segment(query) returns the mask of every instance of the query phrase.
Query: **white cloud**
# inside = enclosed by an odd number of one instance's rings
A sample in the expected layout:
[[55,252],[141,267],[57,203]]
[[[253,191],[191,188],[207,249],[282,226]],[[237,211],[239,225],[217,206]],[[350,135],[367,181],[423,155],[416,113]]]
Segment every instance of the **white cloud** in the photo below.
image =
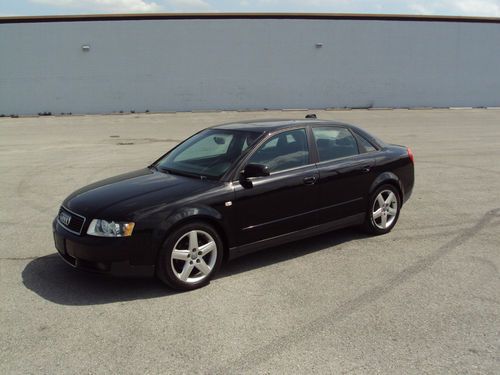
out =
[[354,1],[350,0],[254,0],[249,2],[253,4],[261,6],[265,8],[278,10],[282,8],[285,10],[288,8],[299,12],[326,12],[349,13],[403,13],[408,10],[408,1],[394,0],[358,0]]
[[396,0],[359,0],[355,1],[347,0],[257,0],[250,1],[246,1],[252,5],[260,6],[266,9],[277,10],[312,11],[368,13],[398,13],[458,15],[473,16],[500,16],[500,0],[438,0],[434,1],[424,0],[412,0],[408,1]]
[[440,1],[436,1],[432,2],[428,1],[415,1],[410,4],[410,9],[421,14],[447,14],[473,16],[500,16],[500,0],[444,0]]
[[170,0],[166,2],[168,3],[170,9],[177,11],[194,11],[192,12],[201,11],[206,11],[213,10],[211,5],[207,1],[201,0]]
[[28,0],[35,3],[56,7],[77,10],[81,12],[156,12],[161,11],[188,12],[235,11],[302,12],[374,13],[428,14],[446,15],[485,16],[500,16],[500,0],[411,0],[407,1],[397,0],[261,0],[237,0],[233,2],[212,0]]
[[411,3],[413,4],[409,4],[409,8],[412,12],[419,14],[431,14],[434,12],[433,11],[432,7],[427,6],[429,5],[418,3]]
[[65,8],[75,8],[90,11],[121,12],[154,12],[161,11],[162,7],[156,3],[151,1],[137,0],[30,0],[31,2],[51,6]]
[[500,16],[500,1],[475,0],[465,0],[461,1],[457,1],[456,5],[459,10],[465,14],[475,14],[489,16]]

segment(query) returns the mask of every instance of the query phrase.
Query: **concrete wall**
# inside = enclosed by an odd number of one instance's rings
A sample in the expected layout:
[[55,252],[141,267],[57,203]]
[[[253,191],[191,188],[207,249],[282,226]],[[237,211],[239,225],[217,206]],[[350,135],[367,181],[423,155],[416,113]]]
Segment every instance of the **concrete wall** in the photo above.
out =
[[[100,113],[118,111],[152,111],[225,109],[364,107],[395,107],[500,106],[500,23],[434,22],[381,20],[303,19],[149,19],[143,20],[13,23],[0,23],[0,114],[34,114],[40,112]],[[90,46],[88,53],[81,49],[85,44]],[[323,43],[323,48],[317,48],[315,43]]]

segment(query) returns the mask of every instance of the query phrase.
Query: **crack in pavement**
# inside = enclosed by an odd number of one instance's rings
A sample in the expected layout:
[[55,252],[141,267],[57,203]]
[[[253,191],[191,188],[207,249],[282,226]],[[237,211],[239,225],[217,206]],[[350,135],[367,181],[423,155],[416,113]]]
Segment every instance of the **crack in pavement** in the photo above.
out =
[[4,257],[0,258],[0,261],[5,261],[3,260],[10,261],[17,261],[30,260],[34,260],[43,257],[55,257],[58,255],[54,254],[50,254],[52,255],[43,256],[39,256],[23,257]]
[[486,212],[483,216],[474,226],[464,230],[458,235],[427,256],[407,267],[383,284],[371,288],[357,297],[342,304],[332,312],[318,317],[311,322],[292,331],[285,335],[276,337],[266,344],[253,350],[241,354],[238,358],[223,365],[207,371],[207,373],[236,373],[242,369],[251,370],[254,366],[268,361],[280,353],[292,348],[299,342],[325,331],[325,327],[345,318],[364,307],[374,302],[432,266],[440,259],[474,237],[495,218],[500,216],[500,207]]

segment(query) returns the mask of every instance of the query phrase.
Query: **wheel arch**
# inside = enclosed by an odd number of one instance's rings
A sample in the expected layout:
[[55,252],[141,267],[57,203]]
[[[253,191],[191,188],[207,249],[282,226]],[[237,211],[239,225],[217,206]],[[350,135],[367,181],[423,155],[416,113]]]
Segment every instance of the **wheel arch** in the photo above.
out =
[[369,193],[369,197],[381,186],[385,184],[389,184],[393,186],[397,189],[400,196],[401,205],[403,204],[404,198],[404,192],[401,181],[397,175],[392,172],[383,172],[374,180],[370,188]]
[[163,246],[169,235],[180,227],[195,222],[203,222],[213,227],[217,232],[221,239],[223,247],[223,261],[227,260],[229,251],[227,234],[222,219],[222,215],[216,210],[210,207],[188,207],[173,213],[164,220],[161,226],[161,231],[156,236],[155,246],[156,252],[155,258],[158,259],[162,245]]

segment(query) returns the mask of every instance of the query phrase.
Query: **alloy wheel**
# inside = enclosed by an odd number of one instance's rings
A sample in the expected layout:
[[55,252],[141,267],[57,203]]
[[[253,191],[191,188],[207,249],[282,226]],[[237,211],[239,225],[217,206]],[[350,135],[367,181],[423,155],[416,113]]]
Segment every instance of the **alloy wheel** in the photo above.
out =
[[217,260],[217,244],[213,237],[207,232],[200,230],[191,230],[180,237],[174,246],[171,257],[171,265],[173,273],[180,281],[188,283],[195,283],[203,280],[212,272]]
[[394,222],[396,218],[398,210],[398,200],[396,196],[393,191],[389,190],[384,190],[379,193],[374,201],[372,209],[372,213],[373,223],[380,229],[386,229],[390,227]]

